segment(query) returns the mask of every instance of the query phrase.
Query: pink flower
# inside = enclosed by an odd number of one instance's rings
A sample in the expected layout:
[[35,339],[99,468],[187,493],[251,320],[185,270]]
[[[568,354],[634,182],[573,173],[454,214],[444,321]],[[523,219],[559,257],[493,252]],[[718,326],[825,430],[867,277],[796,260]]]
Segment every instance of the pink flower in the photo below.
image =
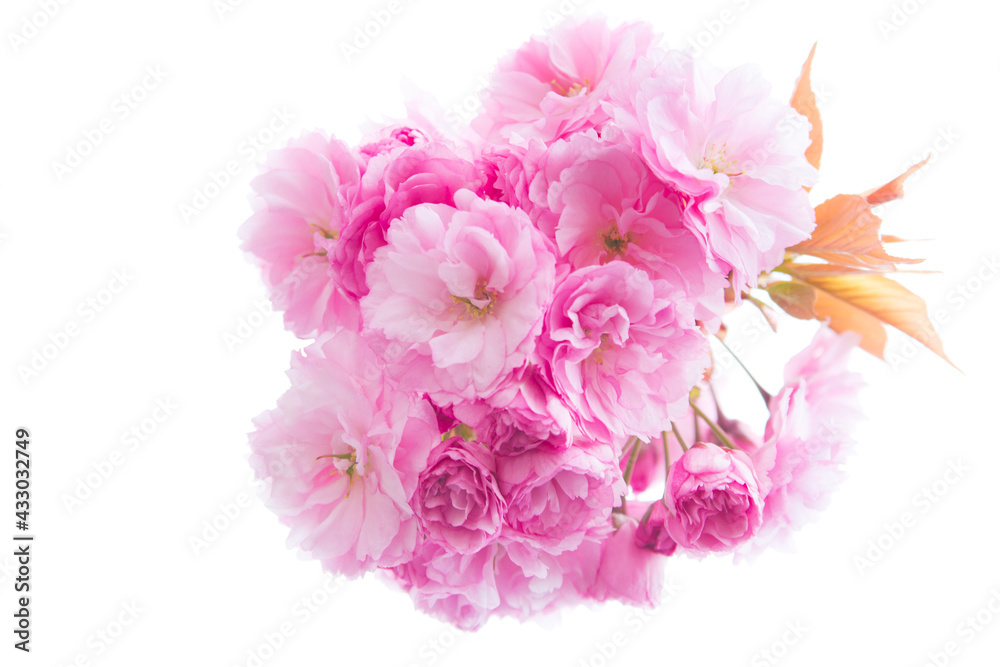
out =
[[525,137],[536,137],[548,142],[576,131],[599,126],[608,120],[608,114],[600,107],[613,83],[630,72],[638,56],[645,53],[655,37],[647,24],[627,24],[611,29],[602,19],[592,18],[582,22],[567,20],[543,38],[534,38],[501,61],[492,78],[482,113],[473,123],[473,128],[479,131],[489,143],[499,143],[515,134]]
[[584,601],[596,578],[602,549],[600,542],[584,541],[577,548],[554,555],[534,548],[524,543],[514,541],[507,544],[495,561],[496,579],[501,603],[494,613],[512,616],[521,620],[547,613]]
[[809,123],[787,104],[770,98],[770,87],[753,66],[745,66],[726,73],[679,51],[658,51],[637,65],[631,77],[616,87],[606,108],[654,173],[667,184],[696,199],[698,214],[684,218],[705,248],[712,266],[723,273],[734,272],[734,287],[754,286],[759,273],[780,264],[785,249],[808,237],[814,226],[815,216],[804,188],[814,183],[817,173],[803,155],[809,144]]
[[453,624],[464,630],[477,630],[488,620],[491,612],[499,606],[500,602],[494,566],[498,551],[497,544],[491,544],[474,553],[457,553],[432,543],[426,543],[419,554],[411,561],[394,569],[393,574],[400,585],[410,592],[417,608],[431,615]]
[[627,604],[652,608],[660,603],[665,581],[664,559],[660,554],[636,545],[638,523],[634,518],[622,515],[615,515],[620,527],[603,543],[600,564],[590,596],[599,601],[615,599]]
[[456,417],[476,430],[480,441],[489,443],[493,452],[503,454],[518,453],[547,440],[558,441],[567,446],[571,444],[576,432],[571,411],[535,364],[530,363],[515,372],[514,376],[495,393],[483,400],[459,403],[452,408]]
[[431,452],[427,468],[421,473],[417,494],[416,505],[426,535],[451,551],[466,554],[478,551],[500,534],[507,503],[501,494],[494,476],[495,461],[487,447],[477,442],[467,442],[458,436],[441,443]]
[[347,203],[344,198],[346,189],[356,186],[359,179],[359,163],[344,144],[310,131],[289,142],[286,147],[269,153],[263,172],[251,182],[256,196],[251,200],[255,211],[240,230],[244,248],[261,268],[265,285],[270,292],[276,309],[283,310],[286,326],[299,337],[312,338],[322,331],[340,325],[357,328],[357,307],[339,291],[329,275],[329,266],[325,256],[330,238],[335,240],[347,223]]
[[654,278],[660,278],[682,287],[687,300],[698,304],[697,320],[717,322],[723,313],[725,276],[711,269],[698,239],[687,229],[688,203],[684,197],[668,189],[651,174],[639,156],[624,141],[616,128],[608,126],[599,139],[594,132],[579,133],[555,143],[540,160],[530,188],[530,196],[537,211],[531,213],[539,227],[556,241],[560,256],[575,268],[621,260],[643,269]]
[[547,443],[514,455],[497,457],[497,474],[501,490],[508,503],[506,519],[508,527],[503,534],[507,539],[521,541],[554,554],[577,548],[584,540],[599,540],[608,532],[610,512],[620,501],[626,487],[617,466],[615,451],[610,445],[577,443],[570,447],[557,447]]
[[684,292],[664,281],[650,280],[646,273],[618,260],[602,265],[583,268],[568,275],[557,287],[540,343],[540,355],[549,360],[553,384],[576,414],[579,428],[592,439],[605,441],[616,436],[657,434],[670,428],[671,414],[685,408],[690,389],[701,377],[709,362],[707,341],[695,324],[692,306],[684,301]]
[[378,250],[367,274],[371,291],[361,302],[365,323],[399,347],[393,363],[404,387],[426,393],[442,405],[488,396],[499,389],[527,360],[534,348],[555,277],[555,259],[542,236],[532,227],[525,213],[501,203],[481,200],[468,190],[455,194],[455,207],[424,204],[409,209],[389,229],[386,246]]
[[752,452],[752,458],[761,476],[761,489],[764,502],[763,525],[752,545],[754,552],[770,545],[787,546],[791,533],[817,518],[844,477],[843,465],[853,446],[852,433],[860,417],[859,393],[863,385],[859,374],[847,371],[848,357],[858,339],[855,334],[838,334],[824,326],[818,332],[810,345],[790,360],[785,369],[785,386],[772,400],[763,446]]
[[677,544],[671,536],[667,525],[670,517],[670,513],[662,499],[651,503],[642,516],[635,534],[635,542],[637,546],[665,555],[672,555],[676,550]]
[[289,542],[320,561],[326,570],[352,577],[377,567],[392,567],[410,559],[419,541],[419,524],[410,506],[420,472],[426,465],[429,452],[439,438],[434,414],[428,402],[397,392],[381,372],[378,359],[358,335],[345,329],[319,339],[307,348],[305,357],[293,356],[289,378],[292,386],[278,402],[278,408],[255,419],[256,431],[250,435],[251,464],[258,478],[267,482],[266,503],[290,529]]
[[723,449],[713,444],[699,443],[692,447],[672,465],[668,474],[665,502],[670,514],[667,524],[670,535],[682,549],[692,554],[702,556],[714,552],[731,552],[755,535],[762,522],[762,504],[757,477],[751,459],[741,451]]
[[429,140],[425,133],[418,129],[403,125],[398,126],[390,126],[381,128],[371,136],[367,137],[362,144],[359,151],[366,167],[370,158],[395,152],[399,149],[426,144]]
[[546,151],[546,145],[538,139],[525,139],[516,136],[508,143],[487,147],[482,153],[477,163],[485,178],[485,183],[479,194],[484,198],[491,199],[524,209],[531,215],[532,204],[528,193],[531,181],[537,170],[537,164]]
[[374,152],[369,156],[357,188],[353,190],[350,200],[349,218],[330,254],[332,268],[346,292],[358,299],[367,294],[366,271],[377,249],[385,245],[386,232],[392,221],[402,216],[409,207],[424,203],[453,205],[455,193],[462,189],[480,189],[484,180],[475,164],[458,156],[451,147],[441,142],[429,141],[418,131],[403,127],[395,129],[388,137],[367,145],[361,150]]

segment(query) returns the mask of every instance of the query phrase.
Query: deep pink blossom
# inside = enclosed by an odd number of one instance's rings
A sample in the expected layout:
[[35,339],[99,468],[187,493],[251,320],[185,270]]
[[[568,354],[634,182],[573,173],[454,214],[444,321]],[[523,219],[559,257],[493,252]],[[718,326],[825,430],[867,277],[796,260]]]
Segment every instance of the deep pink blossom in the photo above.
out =
[[637,546],[665,555],[672,555],[676,550],[677,544],[670,534],[667,526],[670,514],[665,503],[661,500],[657,500],[649,504],[642,516],[635,534],[635,542]]
[[465,554],[476,552],[499,536],[507,505],[496,482],[494,457],[487,447],[478,442],[468,442],[460,437],[453,437],[441,443],[430,454],[427,467],[421,474],[415,503],[416,509],[427,537],[452,551]]
[[761,524],[763,510],[758,481],[751,459],[741,451],[725,449],[710,443],[697,443],[672,464],[668,474],[665,504],[670,514],[667,524],[670,535],[681,549],[695,555],[733,551],[755,535]]
[[625,488],[617,463],[616,452],[610,445],[578,442],[571,447],[558,447],[547,444],[535,447],[518,454],[497,457],[497,474],[501,490],[508,503],[505,538],[521,541],[554,554],[577,548],[584,541],[602,539],[610,529],[609,517],[612,509],[619,504]]
[[376,251],[386,243],[386,233],[392,221],[402,216],[409,207],[424,203],[453,205],[455,193],[462,189],[480,189],[484,180],[480,171],[472,161],[462,158],[446,143],[427,140],[419,131],[398,127],[393,134],[365,147],[372,153],[368,158],[357,188],[352,190],[349,202],[349,217],[330,253],[331,268],[346,292],[357,299],[367,294],[366,271]]

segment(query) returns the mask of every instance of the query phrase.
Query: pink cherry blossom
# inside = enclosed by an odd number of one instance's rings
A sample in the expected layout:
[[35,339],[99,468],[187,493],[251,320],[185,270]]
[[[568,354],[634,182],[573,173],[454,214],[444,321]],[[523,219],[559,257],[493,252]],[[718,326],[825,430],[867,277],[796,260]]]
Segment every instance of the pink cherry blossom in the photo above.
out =
[[579,133],[555,143],[539,158],[537,173],[531,181],[530,194],[535,210],[532,214],[539,227],[554,239],[561,257],[577,268],[619,259],[641,268],[655,278],[661,278],[683,287],[683,297],[698,304],[697,320],[717,322],[724,311],[725,276],[710,267],[697,237],[688,229],[690,212],[687,198],[669,189],[651,174],[638,154],[627,145],[616,128],[608,127],[599,138],[594,132]]
[[609,117],[601,106],[614,82],[629,73],[638,57],[647,51],[655,36],[647,24],[624,24],[612,30],[603,19],[591,18],[580,22],[569,18],[542,38],[533,38],[519,49],[502,60],[493,76],[483,104],[483,113],[473,121],[473,128],[479,131],[489,143],[499,143],[516,135],[538,138],[548,142],[570,133],[603,124]]
[[477,164],[484,176],[484,184],[479,193],[483,198],[491,199],[524,209],[527,213],[532,214],[532,203],[529,197],[529,188],[537,170],[537,166],[547,149],[545,143],[535,138],[525,139],[516,136],[510,143],[487,147],[482,153]]
[[421,523],[428,538],[439,543],[452,551],[465,554],[477,551],[499,536],[507,504],[496,483],[494,457],[487,447],[477,442],[468,442],[459,437],[453,437],[441,443],[430,454],[427,467],[421,474],[415,504]]
[[469,191],[458,191],[454,206],[424,204],[410,208],[389,229],[386,246],[378,250],[368,272],[369,294],[360,302],[366,324],[400,347],[394,366],[405,388],[426,392],[437,402],[445,405],[486,396],[499,389],[528,359],[535,346],[555,278],[555,257],[525,214],[504,204],[480,199]]
[[751,459],[741,451],[725,449],[711,443],[697,443],[672,464],[668,476],[665,503],[670,515],[667,524],[670,535],[680,548],[691,554],[701,556],[716,552],[731,552],[755,535],[762,522],[762,504],[757,477]]
[[787,547],[791,533],[817,518],[844,477],[843,465],[853,446],[852,433],[861,415],[859,393],[863,385],[859,374],[847,371],[849,352],[858,342],[857,334],[838,334],[826,327],[822,327],[809,346],[789,361],[785,368],[785,386],[772,400],[763,446],[751,453],[761,477],[762,496],[764,500],[763,526],[753,545],[753,551],[758,552],[765,546]]
[[439,545],[427,542],[413,559],[393,570],[394,578],[412,597],[417,608],[431,615],[451,623],[464,630],[477,630],[488,620],[490,613],[500,605],[494,564],[499,548],[495,542],[473,553],[453,552]]
[[653,607],[659,604],[665,584],[665,558],[659,553],[637,546],[636,541],[638,523],[632,516],[616,515],[617,530],[603,543],[600,564],[590,596],[599,601],[614,599],[634,606]]
[[602,550],[601,544],[593,541],[583,541],[578,547],[555,555],[532,547],[522,542],[512,541],[505,545],[495,562],[495,571],[500,600],[500,604],[494,613],[524,620],[544,614],[550,614],[568,606],[584,602],[596,579]]
[[458,403],[452,407],[454,415],[463,422],[476,430],[481,441],[489,443],[492,450],[497,453],[516,453],[532,447],[543,441],[558,442],[565,446],[571,445],[576,433],[572,412],[536,364],[529,363],[516,371],[509,381],[487,398],[475,401]]
[[288,542],[315,558],[330,572],[354,576],[377,567],[389,567],[409,561],[419,543],[419,523],[409,505],[429,453],[439,437],[435,417],[428,403],[397,391],[381,372],[379,360],[358,335],[343,328],[308,347],[304,357],[293,356],[289,378],[292,384],[275,409],[258,417],[250,438],[251,464],[259,478],[267,483],[266,503],[290,529]]
[[347,224],[346,190],[356,186],[360,177],[358,160],[342,142],[330,139],[317,132],[308,132],[293,140],[286,147],[269,153],[262,173],[252,181],[254,212],[240,230],[244,249],[262,269],[265,286],[270,290],[275,309],[284,311],[285,325],[301,338],[313,338],[321,331],[340,325],[357,327],[357,306],[340,292],[330,276],[326,257],[329,240],[337,237]]
[[509,528],[503,534],[507,539],[521,541],[554,554],[577,548],[583,541],[601,539],[610,529],[609,517],[613,507],[618,506],[626,487],[617,466],[616,452],[610,445],[578,442],[571,447],[558,447],[545,443],[515,455],[497,456],[497,474],[501,490],[508,503],[506,521]]
[[549,360],[553,383],[575,413],[580,429],[591,438],[605,441],[616,436],[657,434],[670,428],[670,416],[685,408],[689,391],[701,377],[709,362],[707,340],[695,326],[692,306],[683,300],[683,291],[662,280],[651,280],[645,272],[617,259],[603,265],[588,267],[572,272],[557,286],[540,344],[540,354]]
[[635,542],[637,546],[665,555],[672,555],[676,550],[677,544],[670,535],[668,525],[670,513],[662,499],[651,503],[642,515],[635,533]]
[[804,187],[815,183],[816,171],[803,156],[810,142],[808,121],[789,106],[770,97],[770,88],[755,67],[743,66],[727,73],[679,51],[657,51],[639,62],[631,76],[616,87],[606,108],[653,172],[666,183],[696,200],[698,214],[684,218],[706,250],[712,267],[725,273],[733,270],[735,287],[754,286],[760,271],[773,269],[781,261],[785,249],[808,237],[816,221]]
[[366,271],[377,249],[385,245],[386,232],[393,220],[400,218],[408,208],[423,203],[454,205],[454,194],[462,189],[479,189],[483,182],[480,172],[472,161],[462,158],[446,143],[427,140],[419,131],[399,127],[388,137],[367,145],[363,150],[374,151],[369,156],[357,188],[352,191],[349,203],[349,218],[330,254],[332,270],[347,293],[357,298],[367,295]]

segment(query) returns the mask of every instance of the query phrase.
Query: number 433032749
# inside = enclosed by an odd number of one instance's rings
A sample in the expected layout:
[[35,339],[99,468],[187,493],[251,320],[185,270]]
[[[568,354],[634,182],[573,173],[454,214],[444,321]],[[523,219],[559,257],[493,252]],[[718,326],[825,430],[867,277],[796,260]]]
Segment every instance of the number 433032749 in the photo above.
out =
[[16,431],[15,452],[15,512],[17,520],[16,527],[20,530],[24,531],[28,530],[28,522],[30,510],[30,453],[28,448],[30,443],[30,432],[26,429],[20,428]]

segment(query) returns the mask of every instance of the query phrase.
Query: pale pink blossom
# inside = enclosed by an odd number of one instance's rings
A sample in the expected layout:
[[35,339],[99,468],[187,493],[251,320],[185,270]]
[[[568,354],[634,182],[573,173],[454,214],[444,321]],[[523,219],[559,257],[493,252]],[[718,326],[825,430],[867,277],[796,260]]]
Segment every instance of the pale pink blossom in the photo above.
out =
[[480,199],[467,190],[455,194],[455,206],[424,204],[410,208],[389,228],[386,245],[378,250],[367,274],[371,292],[361,302],[365,323],[399,348],[392,363],[405,388],[428,393],[440,405],[489,396],[509,381],[534,349],[555,278],[555,257],[525,214],[504,204]]
[[473,553],[460,553],[451,551],[439,545],[428,542],[411,561],[393,569],[393,577],[402,587],[409,592],[417,608],[435,617],[451,623],[464,630],[477,630],[487,621],[491,613],[500,605],[500,601],[494,564],[499,548],[495,542]]
[[409,561],[419,543],[420,526],[410,504],[431,449],[440,439],[431,405],[395,389],[381,371],[379,360],[357,334],[344,329],[321,338],[306,349],[305,356],[293,356],[289,377],[291,388],[279,399],[277,408],[258,417],[250,441],[250,462],[258,478],[266,483],[265,502],[290,529],[288,542],[321,562],[328,571],[353,577],[376,567],[389,567]]
[[601,544],[594,541],[584,541],[577,548],[554,555],[517,541],[510,541],[502,548],[495,562],[495,571],[500,600],[496,614],[512,616],[521,620],[553,613],[564,607],[584,602],[596,579],[602,550]]
[[603,124],[609,117],[601,106],[613,84],[630,72],[637,58],[648,50],[655,37],[648,24],[625,24],[612,29],[602,18],[590,18],[582,21],[568,19],[541,38],[533,38],[500,62],[492,78],[484,100],[482,114],[473,121],[473,128],[479,131],[489,143],[499,143],[516,135],[538,138],[548,142],[570,133]]
[[763,80],[757,68],[748,65],[725,72],[683,52],[658,50],[639,62],[631,76],[616,87],[606,107],[631,144],[660,179],[695,200],[698,214],[684,219],[705,248],[713,268],[725,273],[733,270],[735,288],[754,287],[758,274],[780,264],[785,249],[809,237],[816,220],[804,187],[814,184],[817,173],[803,155],[810,142],[808,121],[786,103],[770,98],[770,85]]
[[660,603],[665,583],[665,558],[659,553],[636,545],[638,522],[632,517],[625,515],[615,515],[617,530],[603,542],[599,568],[589,596],[598,601],[617,600],[630,605],[652,608]]
[[262,173],[252,181],[254,213],[241,228],[242,247],[261,268],[265,285],[270,292],[275,309],[283,311],[286,326],[299,337],[312,338],[322,331],[340,324],[357,328],[357,306],[341,292],[329,274],[329,265],[326,257],[330,240],[337,238],[348,222],[346,192],[357,185],[360,175],[358,160],[342,142],[327,138],[319,132],[307,132],[289,142],[287,146],[268,154]]
[[843,466],[853,447],[852,433],[861,416],[859,394],[863,385],[860,375],[846,369],[850,352],[857,344],[857,334],[839,334],[824,326],[808,346],[789,361],[784,372],[785,386],[772,400],[763,445],[750,453],[761,476],[761,488],[764,501],[763,525],[752,545],[756,552],[767,546],[788,547],[791,533],[816,520],[845,476]]
[[692,306],[684,300],[683,291],[663,280],[651,280],[646,273],[624,262],[618,260],[573,271],[557,287],[540,342],[540,353],[550,365],[553,384],[575,413],[580,428],[589,438],[607,441],[614,437],[657,434],[670,428],[671,415],[686,409],[687,395],[709,364],[707,339],[696,327]]

